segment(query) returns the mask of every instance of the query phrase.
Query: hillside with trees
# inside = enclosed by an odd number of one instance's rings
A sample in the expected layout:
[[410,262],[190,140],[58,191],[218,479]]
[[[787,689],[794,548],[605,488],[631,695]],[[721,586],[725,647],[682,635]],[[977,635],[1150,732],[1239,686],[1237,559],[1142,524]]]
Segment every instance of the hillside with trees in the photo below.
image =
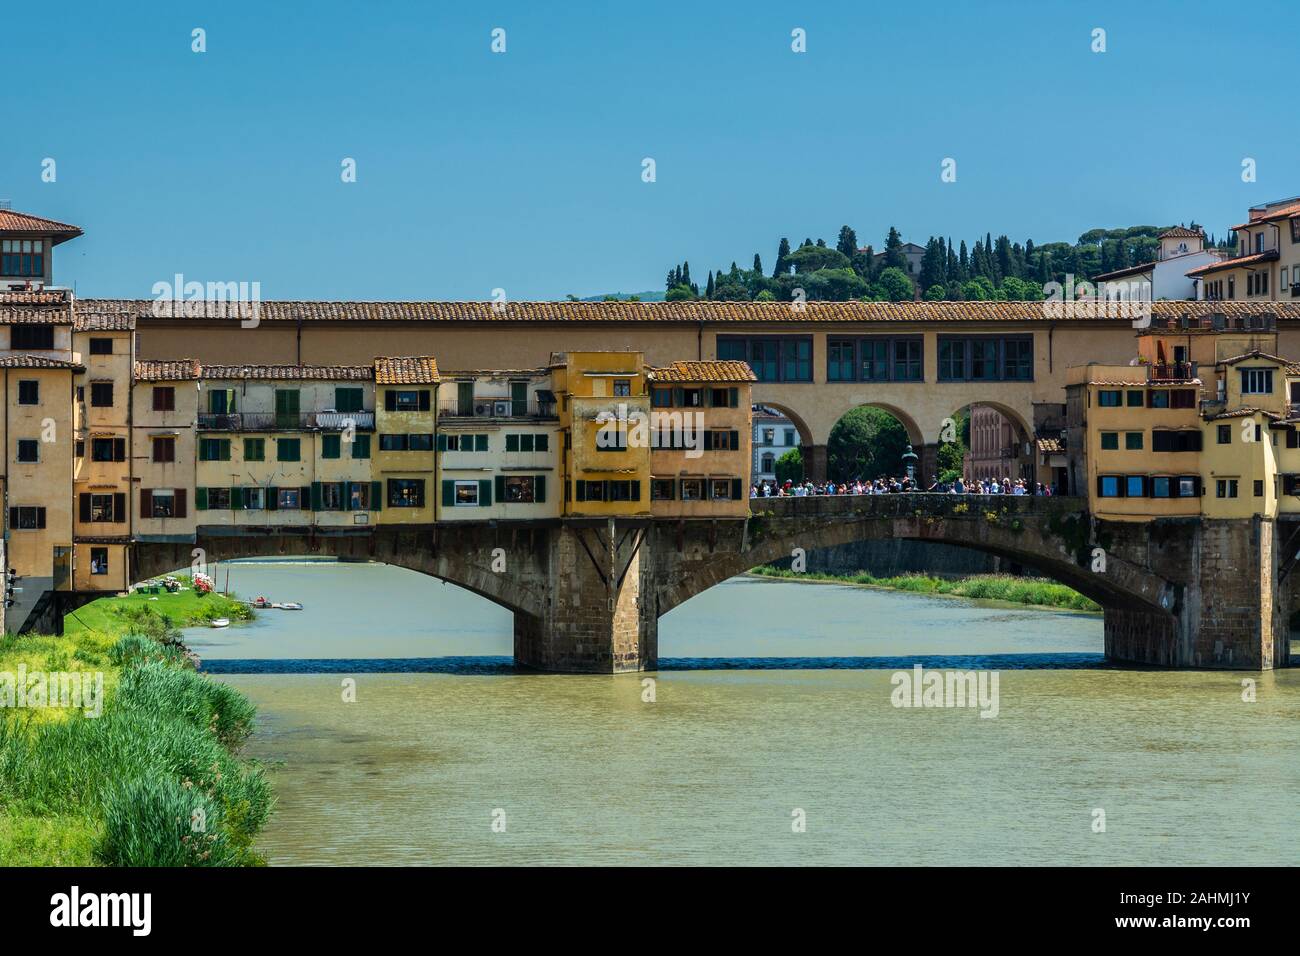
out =
[[[799,288],[807,301],[910,301],[918,297],[934,301],[1032,301],[1042,299],[1045,282],[1065,283],[1068,274],[1077,282],[1126,267],[1154,261],[1159,249],[1158,235],[1172,226],[1136,226],[1120,229],[1091,229],[1074,242],[1022,243],[987,233],[972,244],[943,237],[929,237],[918,271],[909,275],[904,243],[898,229],[890,227],[880,256],[870,245],[860,249],[855,231],[845,224],[832,248],[822,239],[807,238],[793,249],[787,237],[780,240],[770,276],[765,272],[760,254],[755,252],[750,269],[741,269],[734,260],[728,268],[708,271],[702,288],[685,261],[669,270],[665,279],[666,301],[701,299],[715,301],[792,301]],[[1230,232],[1223,240],[1207,237],[1207,247],[1233,249],[1236,235]]]

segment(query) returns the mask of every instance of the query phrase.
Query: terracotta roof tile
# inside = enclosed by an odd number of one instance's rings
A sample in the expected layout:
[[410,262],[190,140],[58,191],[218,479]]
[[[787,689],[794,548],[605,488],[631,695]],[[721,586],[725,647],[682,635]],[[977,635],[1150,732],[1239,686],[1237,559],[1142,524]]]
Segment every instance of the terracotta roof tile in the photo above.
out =
[[1300,203],[1294,203],[1265,213],[1258,218],[1252,219],[1248,222],[1236,225],[1231,228],[1235,231],[1240,230],[1280,219],[1289,218],[1300,215]]
[[79,309],[74,309],[74,331],[82,332],[89,331],[130,331],[135,329],[136,325],[135,316],[128,313],[87,313]]
[[399,356],[397,357],[376,357],[374,367],[376,384],[425,384],[439,382],[439,375],[435,360],[430,356]]
[[1242,361],[1254,359],[1264,359],[1274,361],[1285,366],[1288,364],[1288,360],[1260,349],[1254,349],[1247,352],[1219,360],[1216,364],[1231,365],[1236,364]]
[[199,363],[191,358],[171,361],[136,361],[134,367],[134,378],[138,381],[173,381],[196,380],[200,378],[202,370]]
[[1179,226],[1180,227],[1173,227],[1159,234],[1157,238],[1204,238],[1203,232]]
[[0,303],[0,325],[37,324],[72,325],[74,320],[72,312],[68,306],[6,306]]
[[740,361],[689,361],[672,363],[669,367],[651,369],[652,379],[659,382],[681,382],[685,383],[706,382],[755,382],[757,378],[748,364]]
[[[513,302],[498,311],[491,302],[346,302],[264,301],[258,306],[261,323],[286,322],[398,321],[405,322],[597,322],[762,323],[771,322],[844,323],[1041,322],[1047,317],[1044,302],[810,302],[797,312],[790,303],[692,301],[688,302]],[[1223,303],[1170,300],[1151,303],[1153,315],[1160,317],[1184,314],[1208,314],[1232,305],[1245,312],[1268,312],[1300,321],[1300,302]],[[78,309],[90,312],[129,312],[141,319],[163,322],[179,322],[185,319],[152,318],[152,300],[78,300]],[[1080,310],[1079,319],[1093,319],[1087,310]],[[1131,319],[1120,317],[1110,321],[1127,324]],[[1067,308],[1064,321],[1073,318]]]
[[22,353],[0,355],[0,368],[55,369],[68,369],[76,371],[85,371],[84,366],[79,363],[69,360],[52,358],[47,356]]
[[1263,262],[1279,259],[1279,251],[1275,249],[1264,252],[1222,260],[1190,270],[1185,274],[1189,276],[1201,275],[1223,270],[1248,266]]
[[1061,453],[1065,451],[1065,446],[1060,438],[1039,438],[1037,441],[1037,446],[1040,453],[1049,454]]
[[7,209],[0,209],[0,232],[5,232],[52,236],[55,244],[82,235],[83,231],[80,227]]
[[59,305],[68,303],[70,299],[69,291],[65,289],[31,289],[33,290],[0,291],[0,305]]
[[202,378],[214,380],[223,379],[272,380],[323,380],[364,381],[373,379],[374,369],[370,366],[229,365],[202,365],[200,369]]
[[1246,406],[1205,417],[1207,421],[1248,417],[1257,414],[1261,414],[1273,421],[1278,421],[1282,419],[1282,415],[1257,407]]

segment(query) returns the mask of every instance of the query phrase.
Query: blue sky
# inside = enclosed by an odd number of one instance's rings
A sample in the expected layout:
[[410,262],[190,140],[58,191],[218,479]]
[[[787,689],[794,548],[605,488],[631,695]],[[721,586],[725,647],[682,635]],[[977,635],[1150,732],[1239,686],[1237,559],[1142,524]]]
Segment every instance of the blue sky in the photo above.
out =
[[[878,247],[891,223],[919,243],[932,233],[971,241],[989,231],[1038,242],[1072,239],[1088,228],[1197,220],[1221,234],[1255,202],[1300,193],[1300,137],[1293,110],[1294,3],[1256,0],[1248,18],[1222,17],[1222,2],[833,3],[673,3],[458,4],[423,2],[171,2],[12,4],[5,9],[5,72],[11,101],[0,135],[0,196],[18,209],[80,224],[87,235],[58,249],[55,279],[86,296],[142,296],[177,272],[201,281],[260,281],[264,299],[487,299],[498,286],[513,300],[661,288],[666,269],[686,257],[694,275],[760,254],[770,271],[780,236],[833,240],[844,222]],[[939,181],[944,157],[957,159],[957,182]],[[1241,182],[1242,158],[1257,160],[1257,183]],[[190,52],[194,27],[207,30],[207,53]],[[791,52],[791,29],[806,29],[807,53]],[[340,181],[343,158],[357,160],[357,183]],[[489,50],[494,27],[506,29],[506,54]],[[1107,30],[1107,53],[1089,49],[1095,27]],[[656,160],[656,183],[640,179],[645,156]],[[40,181],[45,157],[57,162],[57,181]]]

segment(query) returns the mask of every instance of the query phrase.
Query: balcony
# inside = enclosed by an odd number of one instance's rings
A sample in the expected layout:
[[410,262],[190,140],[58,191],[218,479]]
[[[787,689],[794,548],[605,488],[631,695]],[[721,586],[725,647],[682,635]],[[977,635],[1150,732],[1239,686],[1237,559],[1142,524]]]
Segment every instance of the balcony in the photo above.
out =
[[475,397],[471,402],[463,403],[457,399],[447,399],[439,401],[437,410],[439,418],[497,419],[553,419],[557,417],[556,402],[552,399],[548,401],[534,399],[533,401],[517,403],[506,397],[492,396],[494,397]]
[[355,429],[366,430],[374,428],[376,414],[372,411],[349,412],[265,413],[250,412],[230,413],[200,413],[198,417],[199,430],[248,432],[261,431],[344,430],[350,421]]
[[1149,382],[1175,381],[1188,381],[1196,378],[1198,373],[1198,362],[1173,362],[1147,365]]

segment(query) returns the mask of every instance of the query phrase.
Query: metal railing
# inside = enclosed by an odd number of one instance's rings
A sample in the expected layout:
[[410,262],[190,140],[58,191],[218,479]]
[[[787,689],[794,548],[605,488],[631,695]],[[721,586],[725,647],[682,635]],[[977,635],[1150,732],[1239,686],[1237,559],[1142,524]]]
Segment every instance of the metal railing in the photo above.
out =
[[199,413],[198,426],[199,430],[233,431],[311,430],[343,430],[350,422],[354,428],[369,429],[374,427],[376,414],[372,411],[348,412],[265,413],[255,412],[217,413]]
[[438,417],[489,418],[527,418],[531,417],[552,418],[557,416],[557,403],[540,401],[516,402],[508,398],[496,397],[477,397],[465,404],[457,399],[448,399],[437,402]]
[[1184,381],[1196,378],[1198,371],[1198,363],[1185,361],[1153,364],[1147,366],[1148,374],[1148,381]]

